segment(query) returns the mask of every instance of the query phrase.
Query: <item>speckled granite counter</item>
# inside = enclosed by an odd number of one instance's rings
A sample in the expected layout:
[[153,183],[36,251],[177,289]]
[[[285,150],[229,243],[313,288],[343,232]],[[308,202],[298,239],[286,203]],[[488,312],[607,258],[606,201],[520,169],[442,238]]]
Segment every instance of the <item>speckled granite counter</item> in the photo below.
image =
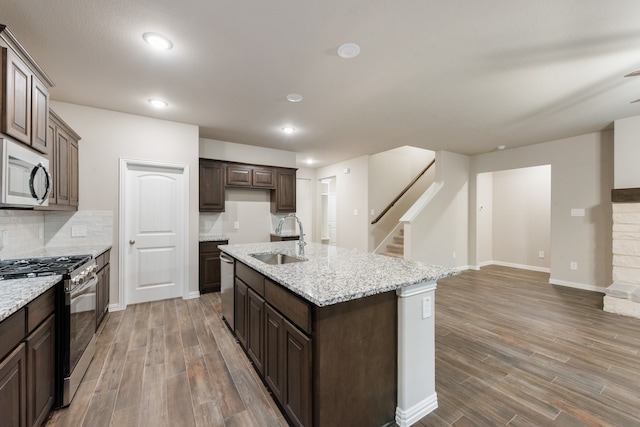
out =
[[60,275],[32,278],[5,280],[0,281],[0,321],[4,320],[52,287],[62,279]]
[[283,253],[297,257],[297,241],[284,242],[225,245],[219,246],[222,251],[242,262],[309,301],[318,306],[325,306],[386,292],[426,281],[434,281],[458,274],[456,269],[405,260],[315,243],[308,243],[305,249],[305,257],[308,261],[278,265],[269,265],[249,256],[256,253]]
[[228,241],[229,239],[227,237],[223,236],[199,236],[199,242],[221,241]]

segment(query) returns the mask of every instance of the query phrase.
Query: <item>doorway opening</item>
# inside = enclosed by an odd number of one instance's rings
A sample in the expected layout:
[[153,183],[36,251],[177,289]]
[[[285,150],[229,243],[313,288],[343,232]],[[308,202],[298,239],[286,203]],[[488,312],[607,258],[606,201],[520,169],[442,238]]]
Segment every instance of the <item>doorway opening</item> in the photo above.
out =
[[321,191],[321,243],[335,246],[337,238],[337,208],[336,185],[336,176],[331,177],[320,179]]
[[493,264],[544,272],[550,272],[551,208],[551,165],[531,167],[477,174],[477,265],[482,266]]

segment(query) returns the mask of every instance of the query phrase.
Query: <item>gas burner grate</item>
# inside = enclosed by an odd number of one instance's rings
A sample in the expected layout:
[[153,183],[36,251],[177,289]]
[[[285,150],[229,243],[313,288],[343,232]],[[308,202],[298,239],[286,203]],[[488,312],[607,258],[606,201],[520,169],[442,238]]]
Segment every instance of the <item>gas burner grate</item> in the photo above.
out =
[[16,259],[0,261],[0,278],[4,279],[30,277],[42,276],[56,274],[64,275],[70,273],[77,268],[92,259],[92,255],[81,255],[77,256],[62,256],[34,258]]

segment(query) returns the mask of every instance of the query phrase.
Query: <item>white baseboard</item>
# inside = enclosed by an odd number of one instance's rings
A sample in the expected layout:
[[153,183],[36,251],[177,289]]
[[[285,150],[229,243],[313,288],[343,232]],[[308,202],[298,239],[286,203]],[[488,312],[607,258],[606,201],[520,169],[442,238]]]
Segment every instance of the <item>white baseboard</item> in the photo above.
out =
[[585,284],[573,282],[550,278],[549,283],[553,285],[557,285],[569,287],[584,290],[598,292],[604,294],[606,287],[597,286],[595,285]]
[[200,294],[200,292],[198,291],[190,291],[187,296],[182,299],[190,299],[199,298]]
[[113,303],[115,304],[109,304],[108,309],[109,312],[113,312],[125,310],[123,309],[127,308],[123,306],[118,303]]
[[488,265],[497,265],[507,267],[522,269],[532,271],[542,272],[546,273],[550,273],[550,268],[534,266],[520,264],[512,263],[497,261],[492,261],[480,264],[483,266]]
[[432,395],[410,408],[406,409],[396,408],[396,422],[399,427],[408,427],[430,413],[438,407],[437,397],[437,393],[434,392]]

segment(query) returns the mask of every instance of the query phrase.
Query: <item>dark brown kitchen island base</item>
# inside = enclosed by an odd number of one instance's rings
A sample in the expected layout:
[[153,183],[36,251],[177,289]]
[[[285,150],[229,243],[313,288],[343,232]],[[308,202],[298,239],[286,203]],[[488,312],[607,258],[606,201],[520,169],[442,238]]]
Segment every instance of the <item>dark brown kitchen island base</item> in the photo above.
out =
[[314,426],[329,426],[342,425],[346,422],[351,426],[381,426],[393,421],[395,416],[397,389],[397,305],[395,291],[325,307],[314,307],[314,365],[313,377],[314,401],[317,407],[314,413]]
[[235,301],[235,335],[259,374],[292,425],[318,427],[344,425],[358,427],[381,426],[394,421],[397,396],[397,298],[394,291],[322,307],[310,303],[240,262],[236,260]]

